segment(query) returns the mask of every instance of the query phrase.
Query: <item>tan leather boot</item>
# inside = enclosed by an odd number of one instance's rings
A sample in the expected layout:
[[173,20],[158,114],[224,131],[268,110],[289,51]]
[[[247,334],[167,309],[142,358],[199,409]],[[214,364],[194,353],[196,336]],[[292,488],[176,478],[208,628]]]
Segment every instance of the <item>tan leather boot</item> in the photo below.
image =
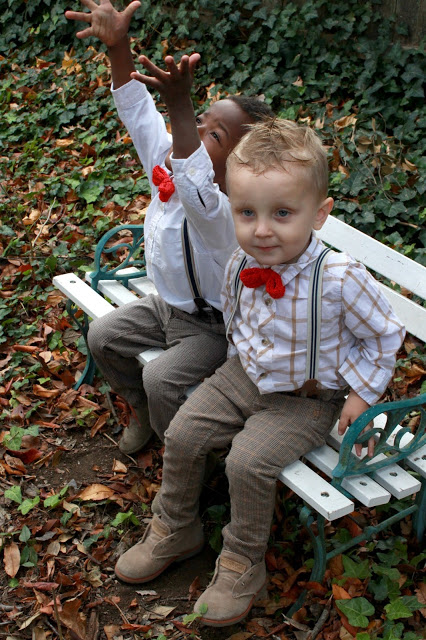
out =
[[122,555],[116,563],[115,572],[118,578],[125,582],[132,583],[141,583],[150,581],[159,575],[171,564],[176,561],[181,561],[191,557],[201,551],[204,541],[201,522],[198,518],[191,526],[180,529],[173,533],[155,514],[142,539]]
[[248,558],[224,549],[217,560],[215,573],[211,582],[204,593],[200,597],[195,604],[194,611],[199,613],[201,605],[207,605],[207,610],[203,615],[199,622],[209,626],[223,627],[240,622],[249,612],[257,596],[264,586],[266,581],[266,568],[264,562],[253,565]]
[[154,433],[154,432],[149,423],[149,418],[148,407],[146,406],[133,411],[129,421],[129,425],[124,429],[118,445],[121,452],[128,455],[136,453],[146,445]]

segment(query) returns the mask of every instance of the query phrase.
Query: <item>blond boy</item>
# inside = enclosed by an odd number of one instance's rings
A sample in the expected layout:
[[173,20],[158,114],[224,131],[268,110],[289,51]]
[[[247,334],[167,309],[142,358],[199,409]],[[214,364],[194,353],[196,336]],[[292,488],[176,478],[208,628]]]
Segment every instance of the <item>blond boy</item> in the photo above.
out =
[[[223,529],[223,549],[217,561],[213,580],[194,606],[196,611],[204,611],[201,621],[210,626],[226,626],[237,622],[246,616],[267,578],[264,559],[273,514],[276,479],[280,470],[322,443],[338,416],[340,433],[382,395],[392,375],[396,354],[405,332],[371,275],[348,255],[331,252],[326,256],[322,287],[319,292],[322,320],[319,332],[318,361],[313,379],[307,375],[306,364],[312,345],[308,338],[311,273],[325,248],[314,232],[324,225],[334,203],[327,195],[327,158],[318,136],[310,129],[287,121],[274,120],[253,126],[227,159],[227,186],[239,249],[235,251],[226,268],[222,299],[230,344],[228,360],[194,392],[178,412],[166,432],[162,490],[156,515],[141,541],[122,556],[116,565],[116,576],[128,582],[145,582],[157,576],[171,563],[199,552],[204,539],[198,513],[198,502],[207,452],[231,444],[226,464],[231,504],[231,520]],[[242,288],[235,275],[246,260],[241,276]]]

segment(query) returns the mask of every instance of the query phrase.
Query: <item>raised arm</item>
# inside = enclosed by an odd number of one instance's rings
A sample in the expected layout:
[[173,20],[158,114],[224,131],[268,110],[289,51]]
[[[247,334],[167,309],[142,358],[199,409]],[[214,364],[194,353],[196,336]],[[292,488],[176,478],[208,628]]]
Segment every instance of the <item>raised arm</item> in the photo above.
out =
[[78,38],[82,39],[90,37],[96,37],[108,47],[108,53],[111,63],[112,79],[115,90],[131,80],[131,73],[135,71],[135,68],[127,34],[130,22],[132,17],[141,4],[138,0],[132,1],[122,12],[118,12],[113,6],[109,0],[100,0],[99,4],[91,0],[81,0],[82,3],[90,12],[65,11],[65,18],[87,23],[89,26],[76,34]]
[[183,55],[178,66],[170,55],[164,59],[168,71],[164,71],[151,62],[146,56],[140,56],[139,60],[145,68],[151,75],[144,75],[136,71],[131,73],[131,77],[157,90],[167,107],[172,130],[173,144],[173,155],[176,159],[189,157],[201,144],[195,120],[195,115],[191,99],[190,92],[193,80],[194,69],[200,58],[199,53],[195,53],[190,56]]

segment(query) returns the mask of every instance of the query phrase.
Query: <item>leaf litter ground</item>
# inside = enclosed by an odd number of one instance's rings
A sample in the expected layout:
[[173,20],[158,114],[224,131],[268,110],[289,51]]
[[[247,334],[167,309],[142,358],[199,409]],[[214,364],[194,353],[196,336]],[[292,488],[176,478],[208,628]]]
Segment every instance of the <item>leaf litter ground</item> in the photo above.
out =
[[[64,316],[61,297],[50,293],[50,308],[37,336],[4,349],[3,372],[14,358],[13,374],[6,375],[0,400],[8,415],[1,432],[0,481],[4,494],[0,499],[0,525],[4,567],[0,579],[2,592],[0,636],[12,639],[127,640],[131,638],[194,638],[243,640],[264,637],[303,640],[316,636],[325,640],[349,640],[365,630],[365,625],[356,628],[335,604],[336,600],[366,599],[369,573],[362,570],[372,549],[358,548],[351,572],[340,556],[330,563],[324,584],[310,583],[306,563],[312,556],[309,540],[298,524],[296,504],[290,492],[280,488],[284,503],[278,501],[267,558],[270,577],[267,595],[256,604],[247,621],[228,629],[199,628],[196,620],[185,624],[184,618],[213,573],[216,554],[208,542],[203,553],[187,562],[172,566],[152,584],[129,586],[117,581],[112,570],[118,555],[139,538],[151,516],[150,505],[161,484],[162,447],[157,441],[135,458],[123,455],[115,444],[129,418],[129,408],[97,378],[93,385],[83,385],[77,392],[71,388],[75,371],[83,367],[84,357],[76,347],[77,335]],[[402,521],[393,534],[380,537],[382,549],[394,554],[393,574],[403,597],[417,596],[419,602],[426,604],[426,588],[423,565],[426,556],[415,542],[410,521]],[[216,550],[221,541],[218,534],[229,513],[226,479],[220,459],[216,470],[203,492],[201,504],[207,539]],[[407,340],[401,356],[401,368],[388,394],[390,399],[415,392],[424,376],[422,359],[407,357],[418,346]],[[402,619],[408,640],[422,638],[426,609],[416,608]],[[384,615],[373,598],[376,608],[367,609],[367,633],[381,638]],[[358,534],[357,522],[347,518],[328,527],[328,538]],[[306,604],[290,622],[284,615],[304,587],[310,589]],[[393,539],[410,543],[408,554],[393,544]],[[67,345],[51,342],[58,329]],[[13,260],[5,267],[19,270],[19,260]],[[358,512],[358,522],[375,513]],[[390,595],[376,592],[376,601]],[[25,377],[35,369],[38,377]]]

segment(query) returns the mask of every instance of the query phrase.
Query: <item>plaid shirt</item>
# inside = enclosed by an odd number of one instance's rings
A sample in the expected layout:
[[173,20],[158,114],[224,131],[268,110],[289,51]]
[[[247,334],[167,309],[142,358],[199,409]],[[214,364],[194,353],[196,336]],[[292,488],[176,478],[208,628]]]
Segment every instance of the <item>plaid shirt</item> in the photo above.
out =
[[[388,301],[381,292],[376,281],[367,271],[364,266],[345,254],[334,252],[328,255],[324,270],[322,292],[322,320],[318,375],[320,388],[339,389],[349,386],[369,404],[374,404],[383,394],[392,375],[398,350],[404,338],[405,329],[393,312]],[[239,304],[231,323],[229,356],[238,352],[243,368],[262,393],[300,390],[305,380],[307,345],[308,293],[310,273],[313,263],[325,246],[313,233],[310,245],[296,263],[273,266],[274,271],[281,275],[286,290],[283,298],[273,299],[266,293],[264,285],[253,290],[242,286]],[[225,324],[232,314],[236,303],[234,275],[244,253],[239,249],[233,253],[226,269],[222,297]],[[247,256],[247,268],[260,266],[251,256]]]

